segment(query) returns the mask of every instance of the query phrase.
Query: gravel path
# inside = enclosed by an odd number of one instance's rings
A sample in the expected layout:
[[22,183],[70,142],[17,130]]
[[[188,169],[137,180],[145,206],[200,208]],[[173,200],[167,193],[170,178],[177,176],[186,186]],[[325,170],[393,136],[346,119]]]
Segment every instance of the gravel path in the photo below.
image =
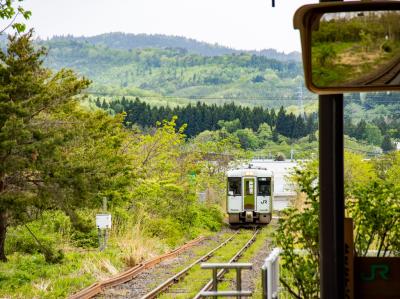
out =
[[244,271],[242,275],[242,289],[245,290],[250,290],[254,292],[255,288],[256,282],[261,279],[261,268],[264,263],[265,258],[267,257],[272,249],[271,246],[271,241],[270,239],[266,239],[263,244],[259,251],[255,254],[249,262],[253,264],[253,270],[249,271]]
[[231,231],[229,230],[222,230],[222,231],[204,240],[197,245],[191,248],[174,258],[162,262],[151,269],[146,270],[134,279],[128,282],[113,288],[107,289],[101,294],[94,298],[140,298],[170,277],[200,257],[204,252],[199,253],[199,248],[209,248],[208,251],[215,247],[227,237],[226,233]]

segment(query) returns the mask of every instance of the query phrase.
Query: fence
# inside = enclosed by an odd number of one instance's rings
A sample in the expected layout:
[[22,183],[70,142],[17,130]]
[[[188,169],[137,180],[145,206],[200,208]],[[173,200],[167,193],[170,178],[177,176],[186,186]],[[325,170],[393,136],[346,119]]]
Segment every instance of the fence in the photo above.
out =
[[262,273],[263,299],[269,299],[278,298],[279,288],[279,259],[280,249],[276,247],[265,260],[264,264],[262,267]]
[[[201,297],[230,297],[234,296],[237,298],[248,297],[252,296],[252,292],[248,290],[242,290],[242,282],[241,274],[242,270],[248,269],[252,269],[252,264],[248,263],[204,263],[200,265],[202,269],[212,269],[212,290],[210,291],[202,290],[200,294]],[[230,269],[236,269],[236,291],[218,291],[218,278],[222,276],[225,270]],[[222,269],[222,271],[218,272],[218,269]]]

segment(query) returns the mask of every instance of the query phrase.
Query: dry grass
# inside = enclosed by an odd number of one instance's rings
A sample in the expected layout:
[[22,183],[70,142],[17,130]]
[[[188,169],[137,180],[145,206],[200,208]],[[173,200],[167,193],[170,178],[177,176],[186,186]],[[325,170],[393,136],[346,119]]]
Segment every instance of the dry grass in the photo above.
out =
[[369,52],[365,52],[359,53],[352,51],[345,52],[339,55],[339,63],[353,66],[357,67],[363,64],[376,62],[376,61],[380,59],[382,55],[381,51],[378,49],[379,50]]
[[118,246],[122,252],[122,259],[127,267],[132,267],[142,262],[160,254],[161,252],[165,252],[167,248],[161,247],[160,242],[154,239],[144,236],[142,228],[141,227],[141,223],[137,224],[130,230],[122,236],[120,236],[116,242]]

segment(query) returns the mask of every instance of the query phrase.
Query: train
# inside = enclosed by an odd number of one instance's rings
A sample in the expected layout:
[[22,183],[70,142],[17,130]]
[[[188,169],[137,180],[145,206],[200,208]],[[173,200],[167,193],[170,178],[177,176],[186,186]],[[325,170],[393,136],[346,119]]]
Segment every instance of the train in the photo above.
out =
[[250,165],[227,171],[227,213],[229,217],[229,223],[231,226],[240,225],[264,225],[269,223],[272,218],[272,213],[274,177],[272,171],[265,168],[255,167],[251,164]]

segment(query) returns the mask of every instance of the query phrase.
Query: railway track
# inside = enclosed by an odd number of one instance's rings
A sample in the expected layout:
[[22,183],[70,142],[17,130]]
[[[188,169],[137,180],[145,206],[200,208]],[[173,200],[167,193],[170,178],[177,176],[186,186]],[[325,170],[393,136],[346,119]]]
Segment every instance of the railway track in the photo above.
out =
[[[206,291],[212,289],[212,281],[208,280],[208,272],[200,269],[200,264],[204,262],[215,262],[232,263],[238,260],[255,241],[257,236],[262,229],[257,228],[252,231],[245,229],[239,229],[232,231],[225,232],[220,236],[209,239],[205,238],[200,238],[193,240],[169,253],[155,258],[137,266],[127,270],[105,281],[95,283],[68,298],[70,299],[103,298],[139,298],[143,299],[152,298],[199,298],[201,291]],[[221,281],[226,272],[222,270],[218,272],[218,280]],[[155,282],[157,287],[150,287]],[[180,263],[186,267],[181,269]],[[224,280],[230,281],[229,277]],[[190,251],[186,249],[193,247]],[[247,283],[251,283],[251,278]]]
[[95,283],[75,294],[71,295],[68,299],[88,299],[100,294],[103,290],[120,285],[133,279],[145,270],[151,268],[165,260],[178,255],[182,252],[204,240],[204,237],[200,237],[188,242],[179,248],[165,254],[152,259],[142,264],[140,264],[123,272],[116,276],[104,281]]
[[[239,234],[240,231],[237,231],[236,233],[219,245],[207,253],[179,272],[166,280],[147,294],[141,297],[141,299],[147,299],[156,298],[168,290],[172,286],[179,283],[188,273],[193,267],[199,264],[208,260],[220,249],[233,240],[235,236]],[[229,261],[230,264],[238,260],[243,254],[251,245],[255,240],[257,236],[261,229],[256,229],[249,240],[248,240],[244,246],[239,249]],[[194,298],[200,298],[200,292],[210,290],[212,287],[212,279],[204,285],[200,291],[196,294]],[[225,270],[220,270],[217,275],[218,279],[222,279],[227,271]]]
[[353,82],[354,84],[359,85],[383,85],[400,84],[400,56],[398,56],[386,65],[365,77],[363,77]]
[[[259,227],[252,236],[242,248],[229,260],[229,264],[230,263],[236,262],[251,245],[255,240],[257,236],[260,231]],[[201,293],[204,291],[212,290],[210,289],[213,287],[213,283],[212,278],[196,295],[194,298],[195,299],[201,298]],[[217,274],[217,279],[221,279],[227,272],[229,270],[223,269],[221,269]]]

